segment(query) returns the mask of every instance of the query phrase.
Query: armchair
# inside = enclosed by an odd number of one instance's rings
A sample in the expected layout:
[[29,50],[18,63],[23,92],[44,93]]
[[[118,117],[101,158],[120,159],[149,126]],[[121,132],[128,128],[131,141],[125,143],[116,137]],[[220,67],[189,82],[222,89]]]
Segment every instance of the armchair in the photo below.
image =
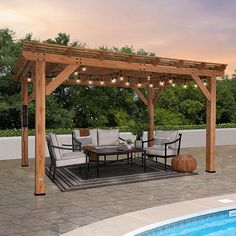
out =
[[[182,134],[177,131],[155,131],[155,136],[152,140],[142,141],[142,146],[143,148],[146,152],[146,156],[148,157],[152,157],[156,158],[156,163],[157,161],[157,157],[166,159],[165,160],[165,169],[166,171],[167,162],[167,158],[170,158],[179,155],[181,142]],[[144,147],[145,143],[149,143],[154,141],[154,145],[150,147]]]
[[[58,138],[55,134],[51,133],[47,135],[46,140],[50,156],[51,162],[49,174],[51,174],[52,168],[54,169],[53,176],[53,181],[55,178],[56,169],[59,168],[72,165],[85,165],[86,167],[86,179],[88,174],[89,173],[87,173],[89,165],[89,159],[85,153],[81,151],[81,147],[76,150],[79,152],[72,152],[75,149],[75,147],[72,148],[72,145],[70,145],[62,144]],[[65,152],[63,151],[66,150],[70,150],[71,152]]]

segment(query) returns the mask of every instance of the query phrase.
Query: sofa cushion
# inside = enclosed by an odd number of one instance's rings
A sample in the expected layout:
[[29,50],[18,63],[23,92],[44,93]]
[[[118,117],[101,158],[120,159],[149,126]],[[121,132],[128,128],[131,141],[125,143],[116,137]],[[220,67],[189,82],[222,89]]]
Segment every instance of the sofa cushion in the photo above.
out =
[[86,163],[86,155],[82,152],[72,152],[70,153],[64,153],[63,158],[59,160],[56,161],[56,165],[57,167],[73,165]]
[[[145,152],[146,150],[146,155],[160,156],[163,157],[165,156],[165,148],[164,146],[154,145],[151,147],[144,148]],[[177,150],[172,148],[167,148],[167,156],[172,156],[177,155]]]
[[[175,141],[178,137],[178,131],[167,131],[157,130],[156,132],[155,130],[154,145],[164,146],[165,143]],[[176,148],[176,144],[178,143],[173,143],[175,144],[170,144],[169,147]]]
[[[51,133],[50,132],[49,137],[50,137],[52,146],[62,147],[62,144],[55,134]],[[56,159],[59,160],[63,157],[63,150],[61,149],[52,147],[52,150]]]
[[115,146],[119,145],[119,129],[105,130],[98,129],[98,146],[111,146],[109,145]]
[[80,136],[82,137],[77,137],[76,140],[81,143],[81,147],[92,144],[92,137],[90,136]]
[[97,129],[91,129],[89,130],[90,134],[90,135],[92,139],[92,143],[94,146],[98,146],[98,139],[97,134],[98,136],[97,132],[98,133]]

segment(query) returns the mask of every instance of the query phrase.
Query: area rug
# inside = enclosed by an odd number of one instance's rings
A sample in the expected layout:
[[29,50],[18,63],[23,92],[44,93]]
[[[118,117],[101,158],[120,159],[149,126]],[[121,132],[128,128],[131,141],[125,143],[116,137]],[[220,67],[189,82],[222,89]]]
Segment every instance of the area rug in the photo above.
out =
[[167,170],[164,169],[164,164],[155,162],[151,160],[147,160],[146,167],[146,172],[144,172],[144,169],[140,162],[134,163],[132,167],[129,163],[129,165],[125,162],[116,162],[107,164],[106,166],[102,165],[100,167],[100,176],[98,179],[96,176],[96,164],[91,164],[90,169],[88,173],[88,179],[85,178],[85,170],[80,171],[78,166],[73,166],[61,168],[56,171],[55,179],[52,180],[52,175],[49,174],[49,167],[46,167],[46,174],[59,189],[63,192],[67,191],[80,190],[84,189],[102,187],[114,185],[118,185],[132,183],[170,178],[174,178],[179,177],[190,175],[195,175],[198,173],[182,173],[174,171],[171,166],[167,166]]

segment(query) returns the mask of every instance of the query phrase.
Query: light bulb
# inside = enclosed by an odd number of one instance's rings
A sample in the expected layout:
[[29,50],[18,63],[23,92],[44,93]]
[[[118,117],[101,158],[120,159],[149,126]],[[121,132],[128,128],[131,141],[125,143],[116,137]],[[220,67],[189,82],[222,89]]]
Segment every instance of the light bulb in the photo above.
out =
[[122,76],[121,75],[119,79],[122,81],[124,80],[124,77]]
[[27,81],[30,82],[31,82],[31,78],[28,78]]
[[194,87],[197,88],[198,87],[197,84],[194,84]]
[[104,81],[102,79],[100,82],[101,85],[104,85]]
[[80,83],[80,79],[77,79],[76,82],[79,83]]
[[175,83],[172,83],[172,87],[175,87]]
[[128,80],[126,83],[126,86],[129,86],[130,84],[130,82]]
[[111,82],[114,83],[116,82],[116,79],[114,77]]
[[78,71],[75,71],[74,74],[76,77],[78,75]]
[[163,86],[164,85],[164,81],[160,81],[160,85]]
[[174,82],[173,81],[172,79],[169,79],[169,82],[170,84]]
[[147,80],[150,80],[151,78],[151,76],[147,76]]
[[91,80],[89,80],[89,84],[92,84],[94,82]]
[[82,68],[82,71],[86,71],[87,69],[84,65]]
[[151,83],[150,81],[149,87],[153,87],[152,81]]
[[187,88],[187,84],[184,84],[183,87],[186,88]]
[[208,85],[207,84],[205,80],[204,82],[204,86]]

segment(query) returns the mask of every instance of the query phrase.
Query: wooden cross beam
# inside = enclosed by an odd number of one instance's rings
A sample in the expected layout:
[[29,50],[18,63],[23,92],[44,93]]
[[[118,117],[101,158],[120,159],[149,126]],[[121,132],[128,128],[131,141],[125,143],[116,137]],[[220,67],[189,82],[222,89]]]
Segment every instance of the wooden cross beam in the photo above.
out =
[[138,96],[143,102],[146,106],[148,104],[147,99],[141,91],[136,87],[132,87],[132,88]]
[[71,74],[77,69],[78,69],[79,65],[75,64],[71,64],[73,65],[68,65],[55,79],[50,81],[46,86],[46,95],[50,95],[55,89],[65,81],[66,81]]
[[200,89],[203,94],[204,94],[208,101],[209,101],[211,100],[211,96],[209,91],[204,85],[199,77],[200,76],[195,75],[191,75],[193,79]]
[[153,99],[153,104],[155,104],[163,91],[165,87],[163,85],[162,88],[161,86],[155,95]]

